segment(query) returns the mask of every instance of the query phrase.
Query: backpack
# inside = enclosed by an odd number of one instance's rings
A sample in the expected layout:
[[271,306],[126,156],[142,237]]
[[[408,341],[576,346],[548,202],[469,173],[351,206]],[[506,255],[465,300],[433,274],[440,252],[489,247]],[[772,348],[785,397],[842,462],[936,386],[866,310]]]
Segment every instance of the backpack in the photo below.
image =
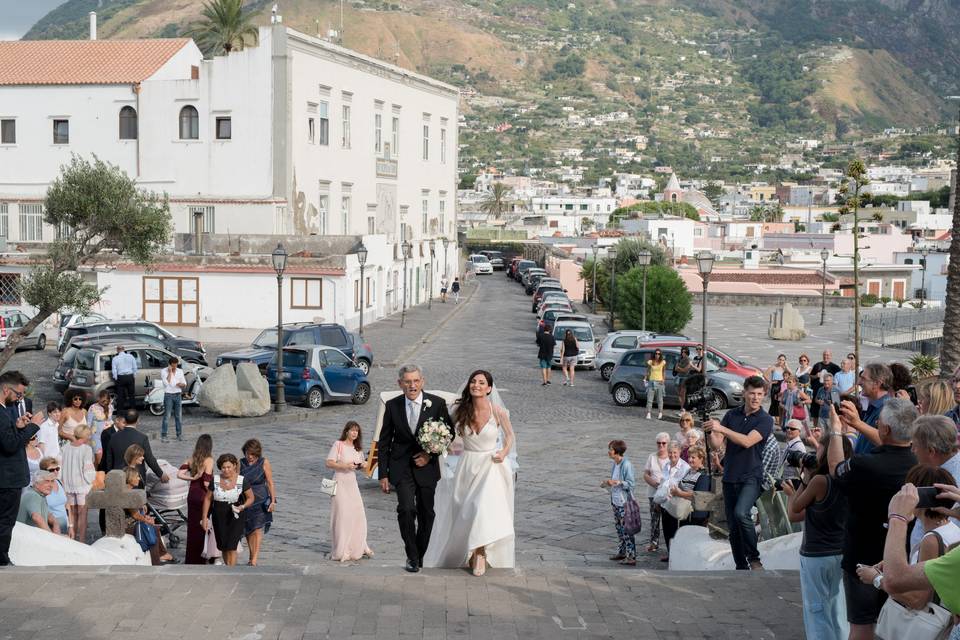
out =
[[782,473],[782,469],[783,455],[777,440],[775,436],[771,433],[764,444],[762,455],[763,476],[761,482],[761,488],[765,491],[774,486],[775,481],[781,477]]

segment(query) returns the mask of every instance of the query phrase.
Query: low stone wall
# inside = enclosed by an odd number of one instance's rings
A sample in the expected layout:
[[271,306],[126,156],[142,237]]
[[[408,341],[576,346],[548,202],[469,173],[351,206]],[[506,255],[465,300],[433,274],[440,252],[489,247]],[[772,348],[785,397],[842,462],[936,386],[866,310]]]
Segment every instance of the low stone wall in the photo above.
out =
[[[822,296],[813,296],[792,294],[788,293],[772,295],[727,293],[708,293],[708,304],[715,306],[737,306],[752,307],[761,306],[765,307],[774,306],[780,306],[785,303],[790,303],[796,307],[820,307],[822,303]],[[854,300],[850,297],[833,296],[827,295],[826,300],[826,306],[830,308],[853,308]],[[692,294],[694,306],[702,304],[702,291],[696,291]]]

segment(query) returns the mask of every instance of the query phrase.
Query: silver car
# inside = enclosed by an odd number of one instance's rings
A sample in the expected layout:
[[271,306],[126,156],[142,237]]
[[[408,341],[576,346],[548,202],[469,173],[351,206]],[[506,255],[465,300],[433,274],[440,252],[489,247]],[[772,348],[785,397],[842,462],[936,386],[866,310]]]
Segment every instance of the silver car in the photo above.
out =
[[552,361],[554,366],[560,367],[561,363],[560,354],[561,344],[567,330],[572,331],[579,345],[579,352],[576,366],[595,370],[595,356],[594,335],[592,325],[585,322],[557,322],[552,330],[556,343]]
[[598,344],[597,349],[596,365],[599,370],[603,380],[609,380],[612,372],[623,353],[636,348],[642,344],[660,340],[688,340],[686,337],[653,333],[648,331],[636,330],[623,330],[608,333],[602,343]]
[[[0,349],[6,348],[7,337],[24,326],[29,322],[30,318],[21,311],[17,310],[8,310],[0,312]],[[17,350],[32,348],[39,350],[44,350],[47,340],[42,321],[31,333],[23,338],[17,348]]]

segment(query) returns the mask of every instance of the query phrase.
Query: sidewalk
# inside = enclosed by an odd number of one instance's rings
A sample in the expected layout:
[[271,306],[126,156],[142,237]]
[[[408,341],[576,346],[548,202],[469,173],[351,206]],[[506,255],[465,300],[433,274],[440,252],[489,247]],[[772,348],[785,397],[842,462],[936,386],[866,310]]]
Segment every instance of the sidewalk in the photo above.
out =
[[201,637],[239,640],[349,638],[479,638],[500,640],[585,638],[678,639],[804,638],[797,573],[712,572],[707,574],[644,572],[490,570],[484,578],[474,578],[465,571],[427,569],[416,575],[406,574],[401,567],[384,567],[368,562],[343,565],[336,563],[284,568],[259,567],[67,568],[61,570],[3,569],[6,579],[0,587],[0,622],[9,638],[106,638],[123,640],[146,637],[173,638]]

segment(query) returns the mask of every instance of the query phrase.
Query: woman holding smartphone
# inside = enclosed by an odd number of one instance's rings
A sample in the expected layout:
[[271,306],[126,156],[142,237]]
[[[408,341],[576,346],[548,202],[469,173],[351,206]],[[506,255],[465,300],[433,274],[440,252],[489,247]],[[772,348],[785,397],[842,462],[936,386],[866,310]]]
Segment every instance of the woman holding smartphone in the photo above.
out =
[[335,442],[326,459],[326,467],[335,471],[334,479],[337,483],[336,493],[331,500],[331,559],[343,562],[372,557],[375,553],[367,546],[367,522],[363,503],[356,477],[356,471],[363,467],[365,460],[363,452],[361,427],[356,421],[347,421],[339,439]]

